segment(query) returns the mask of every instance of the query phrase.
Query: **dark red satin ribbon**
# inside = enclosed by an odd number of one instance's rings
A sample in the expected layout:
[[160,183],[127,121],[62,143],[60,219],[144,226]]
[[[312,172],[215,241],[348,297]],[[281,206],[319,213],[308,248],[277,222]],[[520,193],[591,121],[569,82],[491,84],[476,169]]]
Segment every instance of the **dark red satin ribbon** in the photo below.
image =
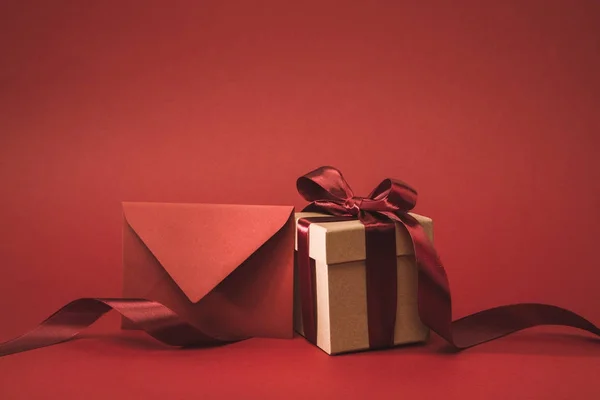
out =
[[[370,345],[374,349],[393,345],[393,331],[395,323],[396,263],[393,221],[400,222],[411,235],[419,268],[419,281],[418,300],[420,317],[425,324],[457,348],[465,348],[497,338],[525,328],[541,325],[562,325],[575,327],[600,335],[600,329],[580,316],[562,308],[539,304],[518,304],[490,309],[452,322],[450,290],[445,272],[432,245],[427,238],[421,226],[406,212],[414,207],[417,193],[406,184],[395,180],[385,180],[366,198],[355,197],[339,171],[331,167],[322,167],[300,178],[297,184],[299,192],[311,203],[305,210],[323,212],[333,215],[331,221],[358,217],[365,224],[367,259],[367,293]],[[210,336],[182,319],[173,311],[158,302],[141,299],[104,299],[82,298],[67,304],[29,333],[0,345],[0,356],[7,355],[68,341],[112,309],[132,321],[137,327],[165,344],[184,347],[217,345],[237,341]],[[316,321],[314,313],[314,280],[308,252],[308,225],[312,220],[308,219],[298,225],[298,255],[304,326],[316,343]]]
[[[398,180],[386,179],[366,198],[356,197],[339,170],[332,167],[321,167],[298,179],[297,186],[299,193],[310,203],[304,210],[324,213],[339,217],[356,217],[366,226],[366,273],[369,343],[371,348],[382,348],[393,346],[396,306],[396,282],[395,221],[404,227],[411,237],[419,270],[418,289],[418,305],[420,318],[423,323],[457,349],[465,349],[531,327],[543,325],[562,325],[581,329],[600,336],[600,329],[584,318],[568,310],[556,306],[541,304],[513,304],[481,311],[453,322],[451,312],[451,296],[447,276],[436,251],[419,223],[408,213],[416,204],[417,192],[408,185]],[[303,321],[306,336],[311,342],[316,343],[316,321],[314,311],[314,273],[310,267],[310,257],[308,251],[309,225],[317,219],[299,219],[298,232],[298,252],[297,257]]]
[[61,343],[71,339],[112,309],[131,321],[139,328],[158,340],[168,345],[185,347],[196,346],[213,346],[231,342],[208,335],[183,320],[172,310],[157,302],[141,299],[106,299],[82,298],[69,303],[39,325],[33,330],[13,340],[0,344],[0,357],[12,354]]

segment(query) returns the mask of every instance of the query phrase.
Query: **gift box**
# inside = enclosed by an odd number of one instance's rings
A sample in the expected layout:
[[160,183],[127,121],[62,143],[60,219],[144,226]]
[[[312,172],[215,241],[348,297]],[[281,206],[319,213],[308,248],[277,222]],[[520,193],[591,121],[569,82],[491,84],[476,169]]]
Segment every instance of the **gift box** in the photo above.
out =
[[[226,340],[236,340],[254,337],[293,338],[293,259],[294,223],[292,206],[269,206],[213,204],[137,203],[123,203],[123,266],[124,270],[123,297],[146,299],[160,303],[209,336]],[[136,329],[137,325],[124,318],[122,325],[124,329]]]
[[[295,213],[296,221],[302,218],[311,218],[312,222],[309,227],[309,253],[314,274],[314,293],[316,329],[316,345],[329,355],[369,349],[369,337],[367,307],[365,227],[358,219],[332,222],[319,222],[315,217],[328,217],[324,214],[309,212]],[[430,331],[419,319],[417,296],[418,271],[414,256],[414,250],[410,236],[402,226],[396,224],[397,284],[397,298],[394,334],[394,345],[417,343],[427,341]],[[298,286],[298,272],[296,267],[295,290],[295,307],[294,318],[296,331],[304,336],[302,313],[302,303]],[[433,224],[431,218],[410,213],[424,229],[429,239],[433,241]],[[298,235],[296,235],[296,250],[298,250]]]

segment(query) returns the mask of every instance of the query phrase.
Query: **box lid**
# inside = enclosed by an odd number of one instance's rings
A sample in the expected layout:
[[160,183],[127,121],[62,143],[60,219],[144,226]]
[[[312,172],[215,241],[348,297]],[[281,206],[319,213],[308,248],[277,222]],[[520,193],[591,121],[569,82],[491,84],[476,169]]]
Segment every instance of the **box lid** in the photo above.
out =
[[[365,238],[365,227],[359,220],[346,221],[321,223],[317,222],[311,223],[309,230],[309,254],[312,259],[330,264],[334,264],[362,260],[366,259]],[[396,225],[396,247],[398,256],[413,255],[414,251],[410,237],[404,228]],[[412,213],[408,213],[422,225],[429,239],[433,241],[433,222],[431,218]],[[299,218],[318,217],[324,217],[328,215],[311,212],[301,212],[295,214],[296,224]],[[297,229],[296,231],[295,247],[297,251]]]

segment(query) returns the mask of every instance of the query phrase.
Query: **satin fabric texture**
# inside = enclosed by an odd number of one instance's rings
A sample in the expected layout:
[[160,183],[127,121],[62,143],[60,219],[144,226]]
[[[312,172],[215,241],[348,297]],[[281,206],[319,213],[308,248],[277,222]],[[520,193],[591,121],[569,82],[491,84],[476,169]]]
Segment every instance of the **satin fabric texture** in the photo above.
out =
[[[528,328],[543,325],[560,325],[581,329],[600,336],[600,328],[574,312],[552,305],[525,303],[502,306],[486,310],[452,321],[451,294],[447,275],[438,255],[419,223],[408,213],[416,204],[417,192],[406,183],[393,179],[386,179],[366,197],[356,196],[338,169],[325,166],[308,173],[297,180],[297,190],[310,204],[303,210],[330,214],[325,219],[319,218],[320,223],[358,218],[366,227],[366,277],[369,342],[372,349],[379,349],[393,346],[396,304],[396,277],[395,224],[400,224],[409,234],[412,240],[418,271],[418,307],[421,321],[455,348],[461,350]],[[67,304],[31,331],[13,340],[0,344],[0,357],[68,341],[109,311],[114,310],[133,322],[141,329],[159,341],[168,345],[184,347],[224,345],[229,341],[207,335],[181,318],[173,311],[162,304],[144,299],[114,299],[82,298]],[[316,342],[316,325],[314,295],[314,272],[310,267],[310,259],[308,251],[309,225],[318,219],[308,218],[298,220],[298,258],[299,280],[303,325],[308,341]]]

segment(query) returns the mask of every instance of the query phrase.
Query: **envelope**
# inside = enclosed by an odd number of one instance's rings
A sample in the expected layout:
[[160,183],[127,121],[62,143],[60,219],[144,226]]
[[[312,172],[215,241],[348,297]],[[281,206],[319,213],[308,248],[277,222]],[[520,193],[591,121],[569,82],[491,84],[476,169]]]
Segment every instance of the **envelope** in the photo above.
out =
[[[293,337],[293,309],[294,211],[292,206],[154,203],[127,202],[122,204],[124,217],[123,238],[123,295],[127,298],[141,298],[161,302],[208,335],[227,340],[233,340],[251,337],[287,338]],[[123,329],[137,329],[129,320],[122,320]]]

